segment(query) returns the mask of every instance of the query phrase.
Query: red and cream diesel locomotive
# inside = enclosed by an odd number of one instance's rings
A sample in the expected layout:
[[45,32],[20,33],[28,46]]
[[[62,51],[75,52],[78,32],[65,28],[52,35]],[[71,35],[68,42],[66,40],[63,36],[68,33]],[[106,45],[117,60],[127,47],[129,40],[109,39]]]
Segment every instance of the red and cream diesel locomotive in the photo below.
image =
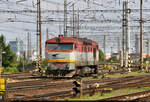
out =
[[[49,75],[61,76],[74,75],[87,75],[91,73],[97,73],[99,58],[99,56],[98,43],[94,41],[84,38],[68,37],[63,37],[63,35],[59,35],[58,37],[53,38],[46,41],[45,48],[45,60],[47,64],[46,74]],[[71,73],[73,74],[70,74]]]

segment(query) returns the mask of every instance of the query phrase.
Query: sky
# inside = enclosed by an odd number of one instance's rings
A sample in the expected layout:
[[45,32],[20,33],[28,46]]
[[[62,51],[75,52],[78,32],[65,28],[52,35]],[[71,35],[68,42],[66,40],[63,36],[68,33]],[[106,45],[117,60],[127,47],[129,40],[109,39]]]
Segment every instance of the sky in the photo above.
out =
[[[80,18],[80,20],[89,21],[87,22],[80,22],[80,27],[81,25],[82,29],[80,29],[80,37],[86,37],[93,40],[97,41],[99,44],[99,48],[103,50],[103,43],[104,35],[106,35],[106,45],[107,47],[106,52],[109,53],[111,52],[111,47],[115,53],[117,50],[118,40],[117,42],[118,36],[120,40],[120,44],[121,46],[122,24],[122,11],[112,12],[109,10],[122,10],[122,0],[67,0],[67,4],[68,4],[67,8],[68,10],[72,10],[73,9],[72,5],[74,1],[75,5],[75,10],[108,10],[108,12],[83,12],[79,14]],[[24,45],[26,48],[27,42],[27,33],[31,33],[31,39],[32,47],[36,49],[36,13],[24,12],[15,13],[7,12],[5,11],[18,11],[27,10],[27,11],[31,10],[36,11],[36,4],[37,4],[36,0],[0,0],[0,17],[1,15],[0,22],[0,34],[1,34],[5,35],[6,39],[7,42],[11,41],[16,39],[16,38],[24,41]],[[48,21],[48,22],[42,24],[42,35],[43,55],[44,53],[44,43],[47,38],[46,37],[46,28],[48,28],[49,32],[49,38],[52,38],[59,35],[59,34],[63,34],[63,22],[54,22],[50,21],[47,20],[63,21],[63,14],[62,12],[56,13],[58,12],[44,12],[46,13],[42,13],[42,21]],[[63,10],[64,6],[63,7],[64,0],[41,0],[41,5],[42,11],[53,10]],[[144,39],[149,38],[149,20],[150,10],[148,11],[143,11],[143,19],[146,21],[143,23],[143,27],[144,35]],[[133,11],[135,12],[131,12],[130,16],[131,20],[131,26],[139,26],[139,22],[138,22],[140,14],[139,11]],[[136,33],[139,37],[139,27],[133,28],[135,27],[131,28],[131,48],[134,52],[135,40],[135,35]],[[129,0],[129,5],[132,11],[134,9],[139,9],[139,4],[140,6],[139,0]],[[149,5],[147,4],[150,4],[150,0],[143,0],[143,9],[150,9]],[[68,26],[72,26],[72,25],[69,21],[72,20],[72,12],[68,12],[67,15],[68,18]],[[68,31],[68,35],[72,35],[72,31],[70,28]],[[118,22],[112,22],[114,21],[120,21]],[[117,26],[118,28],[115,27]]]

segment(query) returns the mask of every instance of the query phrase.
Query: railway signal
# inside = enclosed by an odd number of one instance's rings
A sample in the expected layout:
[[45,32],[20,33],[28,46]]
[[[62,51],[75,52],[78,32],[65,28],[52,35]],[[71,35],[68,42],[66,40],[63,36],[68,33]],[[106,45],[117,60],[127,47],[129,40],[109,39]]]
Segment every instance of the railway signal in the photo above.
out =
[[131,58],[128,54],[128,67],[131,67]]
[[74,81],[73,84],[74,85],[76,86],[72,88],[75,94],[73,95],[78,96],[80,94],[81,96],[81,90],[79,88],[81,87],[81,83],[78,81]]

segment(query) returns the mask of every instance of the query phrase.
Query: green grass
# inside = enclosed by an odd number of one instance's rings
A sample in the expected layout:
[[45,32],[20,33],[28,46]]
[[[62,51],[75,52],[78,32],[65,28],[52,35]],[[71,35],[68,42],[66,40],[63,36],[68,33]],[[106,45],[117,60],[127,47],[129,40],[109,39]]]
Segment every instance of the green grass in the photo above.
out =
[[137,72],[130,72],[132,73],[128,73],[122,74],[118,73],[110,75],[106,75],[110,78],[115,78],[120,77],[133,76],[138,76],[148,74],[144,72],[139,72],[141,73]]
[[[123,95],[129,94],[132,93],[139,92],[143,91],[150,90],[150,87],[142,87],[142,88],[128,89],[130,88],[119,90],[114,91],[111,93],[107,93],[103,94],[103,95],[102,97],[100,91],[99,93],[95,93],[95,95],[91,96],[87,95],[89,94],[82,96],[84,97],[78,98],[68,98],[67,100],[71,101],[80,100],[84,100],[82,101],[89,100],[87,101],[91,100],[95,100],[107,98],[112,97]],[[59,100],[63,100],[65,99],[61,99]]]
[[[105,75],[110,78],[116,78],[130,76],[136,76],[145,75],[149,73],[141,72],[129,72],[131,73],[119,74],[121,73],[109,74]],[[86,80],[92,80],[93,78],[93,80],[95,79],[91,76],[89,77],[85,77],[81,79]],[[100,77],[99,75],[97,79],[101,79],[102,78],[101,74]]]

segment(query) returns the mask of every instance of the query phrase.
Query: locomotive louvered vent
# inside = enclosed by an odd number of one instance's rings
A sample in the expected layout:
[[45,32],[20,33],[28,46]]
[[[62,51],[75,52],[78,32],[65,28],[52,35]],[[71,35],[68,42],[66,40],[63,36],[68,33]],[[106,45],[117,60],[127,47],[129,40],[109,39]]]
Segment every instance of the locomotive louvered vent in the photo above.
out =
[[89,41],[84,40],[83,43],[85,45],[91,45],[93,44]]

